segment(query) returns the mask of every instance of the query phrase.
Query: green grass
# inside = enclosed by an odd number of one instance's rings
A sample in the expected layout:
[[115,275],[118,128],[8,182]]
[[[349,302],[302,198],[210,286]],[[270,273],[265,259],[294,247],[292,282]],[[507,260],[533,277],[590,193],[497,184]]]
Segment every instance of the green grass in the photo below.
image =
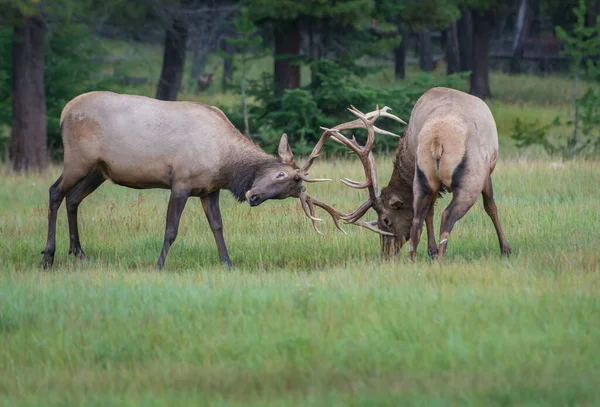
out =
[[[68,234],[64,204],[59,213],[55,270],[47,274],[38,268],[45,242],[48,189],[61,172],[57,165],[42,175],[17,176],[0,166],[0,402],[8,406],[114,405],[321,406],[475,405],[480,406],[600,405],[600,325],[600,204],[600,163],[596,161],[556,162],[536,149],[517,151],[509,137],[515,117],[549,123],[556,115],[570,116],[571,80],[557,76],[542,78],[495,73],[490,77],[494,98],[488,101],[499,128],[501,159],[493,176],[500,217],[514,255],[502,259],[491,222],[479,203],[454,227],[444,265],[427,260],[424,232],[415,265],[406,260],[406,250],[393,263],[380,260],[378,236],[366,230],[347,226],[348,235],[340,234],[321,210],[323,236],[315,235],[297,200],[267,201],[256,209],[237,202],[224,190],[221,199],[226,241],[236,269],[227,270],[219,266],[215,243],[198,200],[191,199],[184,212],[179,234],[161,274],[152,271],[162,245],[168,190],[137,191],[106,183],[80,206],[81,240],[89,260],[81,262],[68,256]],[[112,54],[131,57],[105,68],[108,74],[148,76],[150,84],[120,91],[151,96],[160,71],[161,49],[107,41]],[[310,194],[346,211],[356,208],[366,196],[335,182],[307,186]],[[364,178],[358,161],[318,159],[311,176]],[[184,90],[179,99],[230,105],[238,104],[238,94],[221,92],[219,71],[213,87],[199,95]],[[390,66],[364,80],[371,86],[397,84]],[[386,185],[391,172],[391,156],[377,158],[381,186]],[[271,69],[272,59],[268,58],[252,63],[251,78]],[[438,201],[435,219],[436,231],[450,195]],[[216,56],[209,56],[207,67],[222,63]],[[419,73],[409,66],[409,79]]]
[[[38,268],[46,233],[47,189],[61,171],[58,167],[40,176],[14,176],[4,169],[0,181],[0,254],[0,400],[6,405],[191,405],[248,406],[283,405],[330,406],[465,405],[498,406],[596,405],[600,403],[600,326],[600,256],[597,249],[600,238],[600,163],[591,161],[560,163],[511,158],[498,164],[493,180],[501,219],[514,254],[508,259],[501,258],[492,225],[479,202],[456,226],[450,238],[447,261],[441,266],[426,259],[426,235],[422,238],[416,265],[406,261],[406,252],[394,263],[381,262],[377,237],[371,232],[348,225],[348,237],[336,231],[323,213],[325,237],[314,234],[296,199],[268,202],[256,208],[234,202],[228,191],[221,197],[226,239],[236,270],[220,268],[213,238],[198,202],[191,199],[183,215],[181,229],[162,273],[152,271],[161,246],[168,191],[139,191],[106,184],[82,204],[80,211],[81,242],[90,260],[83,263],[67,257],[68,237],[64,205],[59,214],[55,272],[45,273]],[[336,182],[308,186],[308,193],[348,211],[360,203],[365,196]],[[362,178],[357,161],[321,161],[315,164],[314,176]],[[390,169],[390,157],[379,157],[380,183],[386,185]],[[435,224],[438,229],[440,212],[449,200],[448,196],[438,203]]]

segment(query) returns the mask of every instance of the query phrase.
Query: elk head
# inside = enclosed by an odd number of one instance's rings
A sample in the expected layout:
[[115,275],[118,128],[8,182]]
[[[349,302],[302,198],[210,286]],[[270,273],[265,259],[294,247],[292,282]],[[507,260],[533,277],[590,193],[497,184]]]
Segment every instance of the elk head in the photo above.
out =
[[269,165],[262,166],[258,169],[251,189],[246,192],[246,198],[251,206],[256,206],[269,199],[284,199],[290,197],[299,197],[303,195],[305,188],[302,182],[315,182],[330,181],[330,179],[309,179],[307,166],[300,168],[296,165],[292,151],[289,145],[287,135],[283,133],[278,148],[278,155],[280,160]]
[[[342,213],[325,203],[312,198],[303,192],[299,196],[306,215],[312,220],[314,229],[317,233],[322,234],[316,226],[316,221],[322,220],[315,217],[314,205],[320,207],[330,214],[337,228],[346,233],[339,225],[340,220],[369,229],[380,234],[383,239],[387,238],[391,243],[395,237],[393,231],[380,220],[385,216],[384,205],[378,191],[378,186],[375,162],[371,151],[374,144],[374,134],[376,133],[400,137],[397,135],[380,129],[374,126],[375,121],[381,117],[387,117],[406,125],[404,121],[388,112],[390,108],[386,106],[381,110],[377,107],[376,111],[364,114],[352,106],[349,111],[359,118],[339,125],[330,129],[322,127],[324,133],[311,154],[305,167],[307,171],[325,142],[330,138],[352,150],[359,158],[365,170],[366,180],[362,182],[355,181],[345,178],[341,181],[348,186],[357,189],[368,189],[369,199],[354,211],[348,214]],[[339,132],[350,129],[366,129],[368,134],[365,146],[360,146],[354,137],[350,140]],[[372,207],[378,215],[378,221],[366,222],[360,220]]]

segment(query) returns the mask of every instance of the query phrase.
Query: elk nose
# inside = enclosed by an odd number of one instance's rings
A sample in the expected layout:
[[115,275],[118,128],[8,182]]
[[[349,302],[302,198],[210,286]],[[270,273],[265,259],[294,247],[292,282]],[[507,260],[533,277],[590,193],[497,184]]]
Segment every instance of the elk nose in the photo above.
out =
[[391,226],[391,222],[389,218],[387,217],[383,217],[382,220],[383,224],[387,226]]
[[256,206],[258,204],[260,197],[257,195],[253,195],[249,198],[249,202],[251,206]]

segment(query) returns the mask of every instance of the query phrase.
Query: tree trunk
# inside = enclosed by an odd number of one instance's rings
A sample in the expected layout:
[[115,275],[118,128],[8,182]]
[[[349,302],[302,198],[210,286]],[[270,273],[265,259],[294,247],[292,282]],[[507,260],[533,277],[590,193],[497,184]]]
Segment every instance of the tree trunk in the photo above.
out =
[[521,0],[517,18],[517,22],[515,30],[515,36],[512,49],[512,55],[509,73],[514,74],[521,73],[522,71],[521,63],[524,55],[524,47],[528,32],[531,19],[530,17],[532,13],[530,11],[528,0]]
[[401,31],[402,41],[394,50],[395,64],[394,63],[395,69],[395,75],[396,79],[405,79],[406,73],[405,66],[406,68],[406,45],[408,34],[406,31]]
[[421,70],[425,72],[432,72],[434,68],[432,50],[432,39],[431,34],[428,30],[424,32],[420,32],[418,36],[419,43],[418,47],[419,57],[419,65]]
[[9,152],[12,169],[19,172],[25,172],[31,170],[40,170],[46,168],[48,164],[47,149],[47,124],[46,101],[44,82],[45,34],[45,25],[43,20],[38,17],[20,16],[14,27],[12,53],[13,60],[12,64],[12,108],[13,112],[11,137]]
[[600,0],[592,0],[591,4],[589,6],[587,11],[586,22],[586,26],[591,27],[595,25],[597,17],[600,16]]
[[182,81],[186,52],[187,38],[188,32],[185,23],[179,19],[175,18],[171,27],[166,31],[162,69],[160,79],[157,87],[156,98],[160,100],[175,101]]
[[486,10],[482,11],[473,11],[473,42],[472,65],[472,69],[470,77],[470,93],[483,99],[491,97],[491,93],[489,85],[489,57],[492,33],[496,20],[496,16],[493,11]]
[[280,94],[287,89],[297,89],[300,85],[300,66],[290,61],[290,58],[298,57],[300,53],[301,43],[301,38],[298,20],[293,20],[277,24],[275,31],[275,54],[274,71],[275,93]]
[[447,73],[448,75],[460,72],[461,71],[459,45],[458,41],[457,24],[456,22],[452,22],[452,24],[447,28],[446,33],[446,42],[445,46],[447,67]]
[[233,54],[234,56],[233,50],[226,40],[222,40],[222,49],[226,56],[223,60],[223,69],[222,84],[222,88],[224,89],[233,82]]
[[457,22],[457,33],[459,49],[460,63],[460,71],[463,72],[470,71],[472,67],[473,39],[473,32],[472,15],[470,11],[463,10],[461,13],[461,17]]

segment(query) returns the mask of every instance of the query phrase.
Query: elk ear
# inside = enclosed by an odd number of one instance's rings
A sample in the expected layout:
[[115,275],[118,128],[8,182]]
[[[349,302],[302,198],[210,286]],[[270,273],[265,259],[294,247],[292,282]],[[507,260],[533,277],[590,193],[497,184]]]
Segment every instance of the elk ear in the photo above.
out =
[[397,195],[394,194],[393,193],[388,201],[389,208],[390,207],[397,210],[402,208],[403,204],[404,203],[402,198]]
[[281,159],[284,163],[292,165],[294,162],[293,154],[288,142],[288,139],[287,134],[284,133],[281,138],[280,141],[278,149],[278,154]]

